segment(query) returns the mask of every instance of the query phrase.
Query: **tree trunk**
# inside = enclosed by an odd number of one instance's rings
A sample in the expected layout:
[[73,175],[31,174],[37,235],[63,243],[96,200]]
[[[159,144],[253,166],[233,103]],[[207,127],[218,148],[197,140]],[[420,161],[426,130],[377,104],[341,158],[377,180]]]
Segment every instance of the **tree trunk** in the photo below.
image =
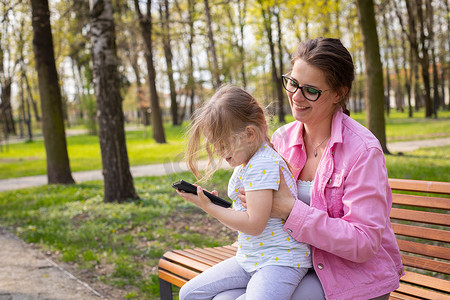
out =
[[[442,103],[443,109],[450,110],[450,80],[447,86],[447,94],[449,98],[449,102],[447,107],[445,104],[445,78],[448,78],[444,75],[448,74],[448,70],[450,69],[450,66],[448,62],[447,62],[446,66],[443,66],[442,70],[442,81],[441,79],[442,85]],[[450,6],[448,1],[443,1],[445,5],[446,10],[446,14],[447,26],[449,26],[450,22]],[[448,47],[444,47],[444,53],[447,53],[447,57],[450,50],[450,32],[447,28],[447,43]],[[443,58],[442,61],[444,60]]]
[[275,12],[278,34],[278,49],[279,71],[277,72],[276,85],[277,92],[278,98],[278,114],[280,123],[285,123],[284,100],[285,92],[284,94],[280,75],[284,73],[283,68],[283,60],[282,37],[282,33],[280,17],[280,6],[277,0],[275,9],[276,13]]
[[190,115],[192,115],[195,109],[194,107],[195,93],[195,84],[194,71],[193,52],[193,48],[195,33],[194,23],[195,5],[195,0],[188,0],[188,13],[189,21],[188,19],[189,27],[188,52],[189,60],[187,89],[190,99]]
[[273,40],[272,25],[272,14],[269,8],[265,8],[263,3],[259,0],[260,8],[261,6],[261,11],[263,18],[264,27],[265,29],[269,47],[270,51],[271,68],[272,80],[272,91],[274,98],[278,98],[278,102],[279,104],[278,108],[279,118],[279,122],[281,123],[285,122],[283,109],[280,110],[280,102],[282,106],[283,91],[279,89],[279,82],[281,82],[278,75],[278,71],[276,65],[275,45]]
[[140,123],[145,126],[151,125],[150,124],[149,115],[147,111],[148,109],[144,102],[144,96],[142,88],[140,71],[139,67],[138,58],[137,54],[130,58],[130,63],[135,74],[136,80],[136,92],[137,102],[138,118],[140,119]]
[[32,136],[31,119],[30,106],[29,101],[30,103],[29,98],[25,96],[24,80],[25,74],[22,64],[22,68],[21,72],[22,74],[20,82],[20,88],[21,108],[22,120],[27,129],[28,137],[28,141],[32,141]]
[[[241,65],[240,63],[242,80],[244,89],[247,87],[247,80],[245,62],[244,36],[244,30],[245,22],[244,24],[245,16],[245,15],[247,11],[247,0],[243,0],[243,4],[241,0],[237,1],[238,6],[239,28],[240,38],[239,36],[240,41],[239,48],[240,57]],[[243,6],[241,9],[241,2]]]
[[[423,15],[422,0],[417,0],[415,1],[405,1],[408,15],[408,20],[410,32],[407,36],[408,36],[416,61],[421,64],[422,73],[422,77],[424,85],[423,94],[425,102],[425,117],[432,117],[432,107],[430,91],[430,78],[428,69],[429,65],[428,48],[428,40],[425,34],[425,29]],[[421,104],[422,94],[417,86],[418,82],[416,81],[415,89],[416,107],[416,111],[419,107],[418,103]],[[417,32],[415,20],[416,16],[419,22],[419,39],[417,37]],[[415,70],[416,74],[418,74],[416,68]],[[419,40],[421,47],[419,48]]]
[[29,97],[29,101],[30,101],[33,108],[34,113],[36,122],[40,122],[41,120],[37,106],[36,101],[34,101],[34,98],[32,93],[31,88],[29,84],[28,78],[26,74],[26,73],[23,74],[27,88],[28,95]]
[[104,182],[104,202],[123,202],[128,199],[134,199],[138,198],[134,187],[133,180],[130,170],[125,137],[124,122],[124,117],[122,109],[122,100],[119,88],[119,82],[118,78],[114,20],[113,19],[113,9],[111,0],[93,0],[90,4],[92,56],[93,58],[93,71],[95,86],[95,90],[97,101],[97,113],[99,125],[99,137],[102,159]]
[[23,84],[22,80],[19,80],[19,96],[20,100],[19,107],[19,134],[20,138],[24,138],[24,133],[25,113],[25,100],[24,95]]
[[43,130],[47,161],[47,175],[49,184],[70,184],[74,183],[71,173],[67,149],[62,104],[62,99],[55,62],[53,43],[50,21],[50,12],[47,0],[31,0],[33,33],[33,46],[39,82],[39,87],[42,116]]
[[75,54],[70,57],[71,59],[72,72],[73,76],[75,90],[76,92],[75,97],[75,101],[74,101],[78,107],[78,113],[76,114],[80,121],[82,119],[83,113],[82,103],[83,93],[83,86],[81,78],[81,74],[77,73],[78,70],[77,65],[77,59],[73,56],[77,54]]
[[212,59],[212,69],[213,84],[214,88],[218,88],[221,84],[220,74],[218,61],[216,51],[214,37],[212,27],[212,23],[210,9],[208,0],[204,0],[205,12],[207,24],[209,42],[208,51]]
[[[9,134],[16,134],[16,130],[14,122],[12,106],[11,105],[11,87],[15,70],[17,63],[11,63],[11,51],[7,51],[9,50],[8,44],[4,45],[3,42],[0,46],[0,84],[1,88],[0,109],[0,117],[4,127],[5,140]],[[8,39],[4,36],[2,31],[0,31],[0,41]],[[6,17],[2,20],[5,21]],[[6,66],[11,66],[9,68]]]
[[429,57],[428,50],[430,41],[426,33],[424,14],[422,4],[422,0],[416,0],[417,5],[416,6],[417,11],[419,20],[420,37],[421,49],[422,55],[418,57],[421,65],[422,77],[424,85],[425,109],[425,117],[432,117],[433,112],[433,108],[431,96],[431,89],[429,69]]
[[390,93],[391,87],[390,78],[389,57],[390,44],[389,33],[389,29],[387,21],[386,12],[382,12],[383,25],[385,33],[386,45],[385,56],[386,67],[385,65],[386,75],[386,86],[385,103],[386,111],[388,117],[390,113]]
[[362,35],[364,49],[365,71],[366,82],[365,87],[366,116],[367,120],[367,126],[378,139],[380,143],[384,153],[389,153],[386,144],[385,122],[383,101],[384,97],[383,78],[383,72],[380,57],[380,53],[377,33],[373,0],[357,0],[358,14]]
[[151,118],[154,138],[157,143],[166,143],[166,141],[163,124],[162,113],[160,108],[159,99],[156,87],[156,73],[153,61],[153,38],[152,34],[153,28],[151,12],[151,0],[147,0],[147,13],[145,17],[141,12],[138,0],[134,0],[135,8],[138,15],[140,24],[142,37],[144,41],[145,49],[145,57],[147,65],[150,94],[151,114]]
[[[409,61],[409,66],[407,66],[407,44],[405,40],[407,37],[409,41],[410,40],[404,24],[403,18],[400,12],[396,1],[392,1],[395,9],[395,12],[398,18],[402,32],[401,41],[401,49],[403,49],[403,58],[404,56],[403,64],[403,68],[405,76],[405,88],[407,93],[408,101],[408,114],[410,118],[413,116],[413,112],[411,100],[412,96],[412,83],[413,77],[414,61],[413,48],[410,42]],[[411,26],[411,22],[408,22],[408,25]],[[408,69],[409,71],[409,78],[408,75]]]
[[[26,122],[28,133],[28,140],[31,141],[33,140],[32,128],[31,123],[32,123],[31,116],[31,111],[30,102],[32,101],[31,96],[27,97],[26,98],[26,112],[27,110],[26,118]],[[23,77],[25,77],[26,79],[25,73],[23,73]]]
[[430,45],[431,58],[432,62],[433,82],[433,107],[434,117],[437,118],[437,112],[439,105],[440,100],[439,91],[439,79],[436,60],[437,60],[435,53],[435,46],[436,44],[434,40],[434,31],[433,27],[434,25],[434,21],[433,17],[434,15],[433,11],[433,7],[430,0],[426,0],[426,22],[428,34],[428,38]]
[[[396,78],[397,83],[395,93],[396,107],[397,111],[404,112],[404,92],[402,84],[402,79],[400,69],[400,56],[399,52],[401,47],[394,47],[390,42],[389,48],[391,55],[395,72]],[[388,18],[385,19],[391,19],[394,17],[390,14],[393,12],[390,1],[388,1],[387,4],[387,8]],[[403,61],[406,62],[406,49],[404,52]],[[406,78],[407,74],[406,69],[404,75]],[[401,41],[403,45],[404,43],[403,37]]]
[[160,3],[159,5],[161,20],[163,23],[163,47],[166,61],[167,73],[170,91],[171,106],[172,124],[175,125],[180,125],[178,109],[177,96],[174,78],[173,75],[174,74],[173,67],[173,56],[171,46],[170,25],[169,27],[170,17],[170,12],[168,0],[164,0],[164,6]]
[[13,116],[13,112],[11,104],[11,92],[12,78],[8,77],[2,80],[1,87],[1,94],[0,113],[1,113],[5,128],[5,133],[8,135],[12,134],[15,135],[16,133],[16,128]]

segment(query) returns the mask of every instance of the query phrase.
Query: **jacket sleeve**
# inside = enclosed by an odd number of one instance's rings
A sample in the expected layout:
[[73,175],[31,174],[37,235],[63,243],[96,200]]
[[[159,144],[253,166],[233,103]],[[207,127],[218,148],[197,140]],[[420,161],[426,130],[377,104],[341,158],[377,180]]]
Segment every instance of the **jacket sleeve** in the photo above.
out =
[[377,148],[369,148],[361,152],[357,157],[347,176],[344,178],[342,202],[343,206],[343,216],[339,218],[331,218],[327,212],[307,205],[297,200],[283,228],[297,241],[306,243],[345,259],[359,263],[367,261],[378,252],[385,227],[389,217],[392,199],[389,195],[390,191],[383,152]]

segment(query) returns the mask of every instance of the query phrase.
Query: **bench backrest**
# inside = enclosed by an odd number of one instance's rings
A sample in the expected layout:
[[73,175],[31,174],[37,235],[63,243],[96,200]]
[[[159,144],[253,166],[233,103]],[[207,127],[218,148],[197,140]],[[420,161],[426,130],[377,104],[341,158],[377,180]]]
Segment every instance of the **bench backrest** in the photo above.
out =
[[[450,299],[450,283],[449,279],[450,267],[450,183],[396,179],[389,179],[389,183],[393,191],[393,206],[390,216],[391,221],[402,255],[402,260],[405,267],[406,275],[402,277],[399,289],[391,293],[391,299]],[[189,280],[214,265],[235,254],[238,247],[234,244],[229,246],[210,248],[201,248],[167,251],[159,261],[159,273],[161,293],[161,299],[172,299],[171,283],[180,287]],[[409,194],[404,194],[406,190]]]
[[[448,279],[450,272],[450,197],[450,183],[394,179],[389,179],[389,183],[393,191],[393,206],[390,216],[393,229],[397,237],[397,242],[402,252],[402,261],[407,271],[401,281],[408,284],[402,284],[398,292],[417,296],[418,294],[428,299],[443,299],[442,293],[450,293],[450,285]],[[414,192],[414,195],[400,193],[396,191],[403,191]],[[420,288],[425,287],[429,290],[424,290]]]

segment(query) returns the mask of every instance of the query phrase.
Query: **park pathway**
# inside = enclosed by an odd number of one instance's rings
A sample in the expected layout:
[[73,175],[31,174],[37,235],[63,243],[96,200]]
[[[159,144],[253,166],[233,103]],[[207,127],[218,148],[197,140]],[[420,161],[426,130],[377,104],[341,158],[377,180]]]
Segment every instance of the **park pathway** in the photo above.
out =
[[0,300],[98,300],[106,298],[92,288],[87,283],[83,282],[40,252],[13,235],[0,228]]

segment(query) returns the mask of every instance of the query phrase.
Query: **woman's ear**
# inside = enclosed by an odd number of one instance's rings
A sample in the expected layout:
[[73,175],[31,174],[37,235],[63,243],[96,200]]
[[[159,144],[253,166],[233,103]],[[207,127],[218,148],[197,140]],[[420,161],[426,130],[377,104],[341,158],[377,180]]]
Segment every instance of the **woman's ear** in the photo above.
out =
[[347,95],[349,88],[344,86],[337,90],[337,94],[335,100],[334,98],[334,103],[337,104]]

